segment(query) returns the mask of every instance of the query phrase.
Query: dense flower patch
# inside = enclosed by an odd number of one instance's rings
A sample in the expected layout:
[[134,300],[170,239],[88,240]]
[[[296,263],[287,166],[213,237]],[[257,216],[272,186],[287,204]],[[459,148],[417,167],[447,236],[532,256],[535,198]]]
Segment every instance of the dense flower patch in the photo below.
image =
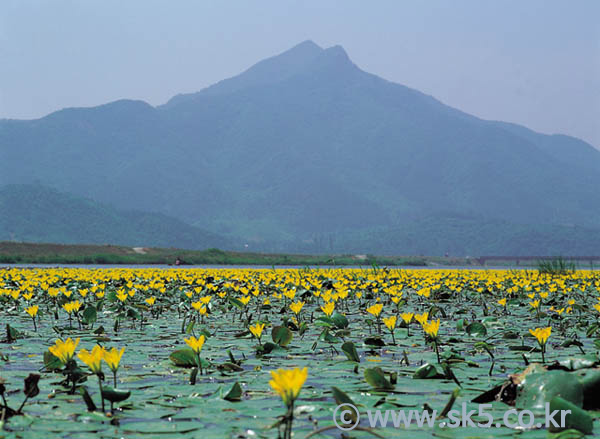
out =
[[[224,437],[339,437],[341,432],[333,428],[332,413],[339,403],[351,401],[361,409],[410,407],[440,410],[448,404],[492,402],[494,417],[510,406],[534,406],[526,401],[533,390],[526,386],[536,374],[543,378],[535,400],[557,396],[546,391],[572,378],[581,386],[577,395],[556,394],[580,406],[583,416],[593,417],[600,404],[591,396],[600,389],[598,322],[600,314],[600,272],[584,271],[561,275],[541,274],[536,271],[339,269],[323,270],[170,269],[59,269],[7,269],[0,271],[0,313],[4,333],[0,345],[0,369],[4,433],[8,437],[30,435],[70,437],[109,437],[171,435],[182,437]],[[506,427],[490,431],[470,429],[458,433],[472,437],[514,434]],[[435,430],[413,427],[412,437],[445,436],[448,430],[437,426]],[[377,434],[392,438],[398,432],[374,431],[361,424],[353,434],[359,437]],[[535,428],[519,433],[524,437],[539,437],[540,431]],[[17,393],[27,377],[30,384],[19,398]],[[571,427],[587,433],[581,423]]]

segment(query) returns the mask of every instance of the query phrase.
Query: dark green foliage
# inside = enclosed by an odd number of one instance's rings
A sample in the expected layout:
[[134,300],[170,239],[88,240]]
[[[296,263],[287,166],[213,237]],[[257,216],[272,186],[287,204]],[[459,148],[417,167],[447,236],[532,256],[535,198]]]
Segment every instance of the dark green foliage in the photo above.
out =
[[[83,243],[95,244],[116,243],[127,245],[202,248],[218,246],[223,247],[232,246],[229,240],[189,225],[177,219],[161,214],[146,213],[116,209],[82,198],[66,194],[38,185],[9,185],[0,188],[0,232],[0,241],[14,240],[36,242]],[[102,264],[117,262],[112,255],[94,254],[75,261],[79,263]],[[21,262],[14,259],[3,262]]]
[[558,257],[553,259],[547,260],[542,260],[538,262],[538,271],[541,273],[556,275],[566,275],[575,272],[576,268],[575,264],[567,261],[563,257]]

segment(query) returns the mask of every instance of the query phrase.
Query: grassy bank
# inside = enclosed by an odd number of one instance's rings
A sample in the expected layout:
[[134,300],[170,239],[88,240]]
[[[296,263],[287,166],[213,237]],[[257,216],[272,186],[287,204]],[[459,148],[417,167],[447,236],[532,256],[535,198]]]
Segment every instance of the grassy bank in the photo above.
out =
[[334,265],[343,266],[347,265],[378,266],[406,265],[411,266],[442,265],[463,265],[468,264],[467,260],[455,258],[355,255],[319,255],[273,254],[235,252],[212,249],[200,251],[169,248],[138,248],[110,245],[73,245],[0,242],[0,263],[87,264],[174,264],[178,258],[185,265],[209,264],[234,265],[288,265],[305,266]]

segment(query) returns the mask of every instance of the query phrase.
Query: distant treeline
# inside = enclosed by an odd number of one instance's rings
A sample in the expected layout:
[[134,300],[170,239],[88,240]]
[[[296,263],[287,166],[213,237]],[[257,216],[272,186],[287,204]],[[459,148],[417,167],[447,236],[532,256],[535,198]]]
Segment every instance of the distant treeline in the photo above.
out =
[[461,260],[453,260],[440,258],[379,256],[367,255],[317,255],[271,254],[233,252],[214,249],[199,251],[157,248],[144,248],[142,253],[135,252],[131,247],[113,246],[39,244],[0,242],[0,263],[81,264],[175,264],[177,260],[182,265],[253,265],[338,266],[374,266],[425,266],[431,263],[452,265],[465,262]]

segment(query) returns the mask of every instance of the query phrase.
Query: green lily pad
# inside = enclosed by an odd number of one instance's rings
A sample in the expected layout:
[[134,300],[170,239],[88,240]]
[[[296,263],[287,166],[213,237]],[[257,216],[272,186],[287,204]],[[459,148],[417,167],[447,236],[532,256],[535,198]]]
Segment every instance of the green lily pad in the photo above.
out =
[[240,401],[243,393],[240,385],[239,382],[235,382],[231,389],[230,388],[229,392],[222,398],[228,401]]
[[293,337],[292,331],[288,328],[284,326],[275,326],[272,330],[271,334],[273,342],[280,346],[284,347],[288,345],[292,341]]
[[393,390],[394,386],[389,382],[381,368],[369,368],[364,370],[364,374],[365,380],[374,388],[378,390]]
[[[577,430],[585,434],[591,434],[593,431],[593,418],[584,410],[572,403],[558,396],[554,396],[550,402],[550,413],[551,413],[558,409],[559,412],[555,418],[558,427],[553,423],[549,423],[549,431],[554,432],[572,429]],[[567,415],[566,413],[564,425],[562,425],[561,411],[571,411]]]
[[425,363],[417,369],[415,371],[413,374],[413,379],[436,379],[445,377],[445,375],[440,373],[437,369],[433,364]]
[[575,374],[559,370],[553,370],[541,373],[531,373],[525,376],[519,387],[517,397],[515,401],[517,407],[525,409],[543,409],[545,403],[550,401],[553,397],[558,396],[570,402],[578,407],[583,407],[583,385]]
[[465,330],[468,335],[475,337],[483,337],[487,335],[487,329],[485,325],[479,322],[473,322],[466,326]]
[[102,389],[102,397],[107,400],[113,403],[125,401],[127,399],[131,396],[131,391],[124,390],[112,388],[113,387],[104,386]]
[[353,342],[349,341],[342,344],[341,348],[344,353],[348,359],[349,360],[358,363],[360,362],[360,358]]

